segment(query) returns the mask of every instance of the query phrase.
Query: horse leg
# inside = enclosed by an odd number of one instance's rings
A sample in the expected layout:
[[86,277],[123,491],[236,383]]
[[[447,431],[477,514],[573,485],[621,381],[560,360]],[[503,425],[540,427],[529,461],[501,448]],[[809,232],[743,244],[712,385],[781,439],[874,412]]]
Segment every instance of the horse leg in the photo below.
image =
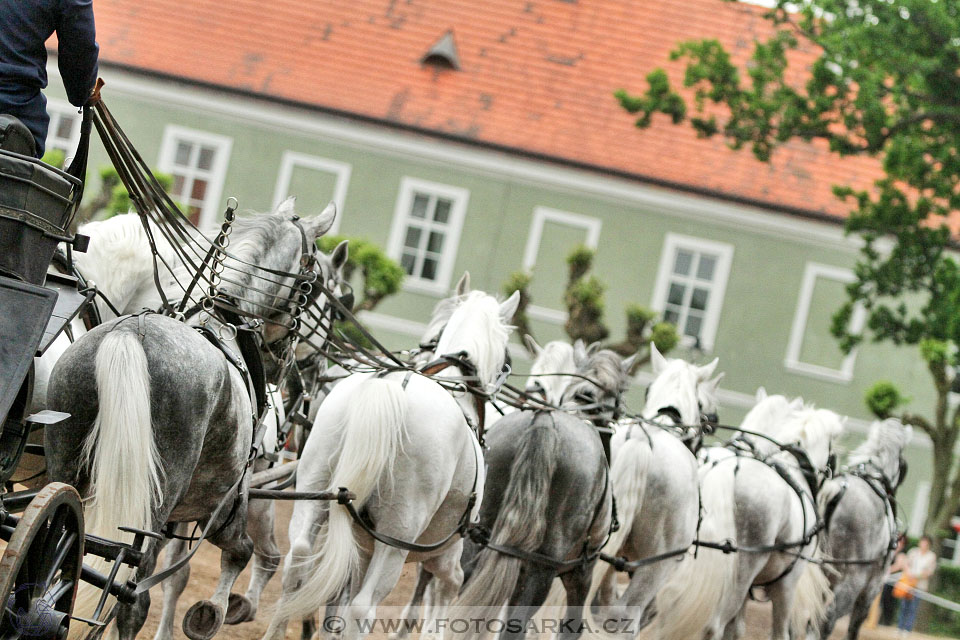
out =
[[[459,539],[440,554],[425,561],[422,566],[422,575],[427,576],[425,582],[431,587],[424,613],[426,623],[425,630],[421,637],[425,639],[434,637],[441,638],[444,634],[439,628],[439,620],[446,618],[449,605],[456,598],[464,579],[464,573],[459,560],[462,553],[463,540]],[[408,631],[410,625],[404,623],[403,630]]]
[[590,580],[595,563],[587,565],[582,565],[565,573],[560,576],[567,595],[567,605],[562,628],[559,634],[560,640],[574,640],[581,635],[583,628],[583,612],[590,585]]
[[527,624],[545,600],[549,594],[556,572],[553,568],[527,563],[521,572],[521,581],[516,587],[509,603],[512,610],[503,631],[500,636],[500,640],[511,640],[524,637]]
[[743,605],[733,619],[728,622],[723,634],[723,640],[739,640],[744,634],[746,630],[746,619],[745,621],[747,601],[744,600]]
[[246,531],[246,500],[238,498],[234,521],[208,540],[221,549],[221,570],[216,590],[209,600],[197,602],[185,614],[182,627],[185,634],[192,640],[210,640],[222,626],[228,605],[230,592],[237,578],[246,566],[253,553],[253,543]]
[[390,547],[379,542],[374,542],[374,550],[357,595],[353,598],[348,608],[348,615],[343,617],[350,621],[362,621],[363,629],[350,624],[344,630],[344,638],[354,640],[365,636],[372,627],[377,605],[393,590],[399,579],[408,554],[407,551]]
[[771,640],[790,640],[790,617],[794,596],[796,592],[796,584],[799,577],[798,571],[793,571],[766,589],[772,603],[772,609]]
[[[422,615],[426,616],[429,612],[428,609],[432,609],[432,602],[427,604],[424,599],[424,595],[433,578],[433,574],[425,567],[426,563],[420,563],[418,567],[417,582],[413,593],[410,600],[404,609],[401,615],[401,619],[406,622],[401,624],[400,628],[389,636],[390,640],[399,640],[406,637],[409,632],[410,623],[405,621],[413,621],[419,619]],[[424,604],[424,610],[420,612],[421,604]]]
[[[880,593],[879,585],[871,585],[877,588],[864,588],[855,601],[850,616],[847,634],[847,640],[857,640],[860,628],[868,616],[873,599],[870,595]],[[828,636],[821,635],[825,640]],[[880,580],[875,581],[880,583]]]
[[[188,562],[163,582],[163,599],[161,617],[153,640],[173,640],[173,627],[177,602],[187,584],[190,573],[190,567]],[[173,539],[167,544],[164,569],[169,567],[186,554],[187,548],[186,540]],[[177,534],[183,535],[187,534],[187,523],[181,523],[176,529]]]
[[[138,595],[135,603],[131,605],[117,604],[117,613],[115,622],[118,640],[134,640],[146,621],[150,605],[150,598],[148,590]],[[152,538],[147,538],[144,549],[142,562],[135,575],[139,579],[143,579],[153,574],[162,543]],[[157,525],[153,530],[157,530],[161,527]]]
[[281,556],[276,540],[274,528],[275,520],[275,503],[271,500],[254,500],[249,502],[247,533],[252,538],[254,546],[254,558],[251,578],[245,595],[230,594],[228,608],[225,620],[225,624],[237,624],[255,619],[263,589],[278,569]]

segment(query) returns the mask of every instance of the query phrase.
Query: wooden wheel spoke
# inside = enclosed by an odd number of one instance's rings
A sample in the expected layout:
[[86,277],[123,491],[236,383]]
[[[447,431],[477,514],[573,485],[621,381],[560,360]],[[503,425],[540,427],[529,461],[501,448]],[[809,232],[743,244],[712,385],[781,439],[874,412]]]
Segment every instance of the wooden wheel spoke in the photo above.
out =
[[59,601],[66,596],[70,595],[73,589],[74,583],[71,579],[66,581],[59,581],[44,595],[44,599],[56,608]]

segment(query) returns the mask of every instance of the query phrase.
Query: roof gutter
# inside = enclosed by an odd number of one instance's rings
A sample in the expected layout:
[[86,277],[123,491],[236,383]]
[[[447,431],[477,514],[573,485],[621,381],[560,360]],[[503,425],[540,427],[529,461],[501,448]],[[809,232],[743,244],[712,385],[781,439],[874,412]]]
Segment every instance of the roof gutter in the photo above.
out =
[[647,184],[763,209],[800,218],[842,226],[846,218],[806,208],[778,204],[698,186],[604,166],[467,137],[317,104],[280,97],[251,90],[228,86],[108,60],[100,59],[100,65],[161,80],[177,82],[196,87],[321,113],[401,131],[500,152],[570,168],[584,170],[609,176],[643,182]]

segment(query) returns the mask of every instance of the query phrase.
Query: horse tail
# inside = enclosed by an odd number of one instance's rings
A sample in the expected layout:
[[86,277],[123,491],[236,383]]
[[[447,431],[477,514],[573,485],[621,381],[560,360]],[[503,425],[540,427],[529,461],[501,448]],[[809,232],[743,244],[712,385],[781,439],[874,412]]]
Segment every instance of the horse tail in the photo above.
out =
[[[617,518],[621,527],[611,534],[603,550],[607,554],[617,556],[629,536],[633,523],[643,504],[652,454],[652,450],[646,439],[634,438],[626,441],[614,452],[610,472],[610,481],[613,493],[617,500]],[[596,563],[586,602],[591,603],[609,569],[605,563]]]
[[[693,555],[688,553],[670,580],[656,596],[656,610],[662,614],[657,616],[659,622],[659,638],[666,640],[682,640],[701,637],[725,595],[732,595],[735,590],[736,574],[736,555],[701,547]],[[701,501],[703,512],[698,534],[698,540],[717,542],[736,539],[735,512],[735,465],[722,463],[702,467],[699,474]],[[684,612],[680,615],[664,615],[668,612]]]
[[829,581],[820,566],[814,562],[802,561],[805,565],[797,585],[790,613],[790,620],[791,636],[796,638],[805,637],[808,627],[819,630],[826,617],[832,597]]
[[[85,532],[111,539],[132,538],[132,534],[122,534],[117,527],[125,526],[146,530],[153,530],[153,506],[163,500],[161,461],[154,439],[151,416],[151,384],[147,357],[137,335],[121,328],[107,333],[98,347],[95,358],[95,374],[99,411],[81,449],[81,467],[89,470],[89,496],[84,505]],[[77,601],[77,607],[88,602],[91,612],[101,593],[83,583]],[[101,572],[107,561],[88,557],[86,561]],[[122,568],[119,575],[122,579],[126,575]]]
[[[536,552],[544,542],[548,523],[546,513],[551,483],[559,461],[560,437],[551,420],[544,424],[533,424],[523,433],[518,444],[500,511],[493,528],[492,543],[524,552]],[[469,614],[471,618],[477,615],[472,611],[465,611],[469,607],[486,607],[485,616],[495,616],[494,608],[498,609],[505,604],[516,588],[523,560],[485,548],[478,554],[475,571],[456,601],[452,619]]]
[[[398,381],[372,378],[360,383],[352,393],[341,428],[340,441],[329,457],[336,461],[329,483],[330,491],[345,487],[355,494],[357,509],[367,501],[386,475],[391,478],[393,464],[402,445],[407,411],[406,391]],[[292,541],[292,554],[308,565],[302,573],[305,577],[296,590],[280,604],[279,615],[285,619],[300,619],[314,612],[342,591],[360,560],[351,517],[344,505],[330,504],[326,529],[318,533],[313,550],[306,549],[303,539]]]

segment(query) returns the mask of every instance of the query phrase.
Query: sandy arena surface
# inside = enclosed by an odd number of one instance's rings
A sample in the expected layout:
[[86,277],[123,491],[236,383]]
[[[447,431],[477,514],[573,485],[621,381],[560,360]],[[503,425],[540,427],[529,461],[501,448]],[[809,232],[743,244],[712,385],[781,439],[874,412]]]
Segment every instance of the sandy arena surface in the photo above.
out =
[[[191,579],[178,605],[176,621],[175,636],[178,640],[186,638],[180,627],[183,613],[195,602],[209,597],[214,590],[219,572],[219,550],[206,543],[191,562]],[[217,637],[233,640],[259,640],[266,628],[272,606],[279,596],[280,586],[280,576],[278,571],[266,588],[262,607],[255,621],[236,626],[224,626]],[[748,611],[748,629],[746,638],[750,640],[761,640],[769,637],[769,605],[752,603]],[[384,602],[385,606],[403,607],[415,583],[415,566],[407,565],[397,586]],[[161,587],[156,587],[151,591],[152,601],[150,614],[140,638],[152,638],[160,615]],[[278,539],[282,547],[286,552],[286,528],[292,502],[278,503],[279,512]],[[894,629],[881,627],[873,630],[862,630],[860,636],[862,640],[891,640],[897,637]],[[250,576],[249,568],[240,577],[233,592],[244,593]],[[841,621],[831,638],[835,640],[843,638],[846,627],[845,621]],[[292,639],[300,638],[300,630],[291,626],[286,637]],[[933,637],[916,634],[912,638],[919,640]],[[375,633],[369,636],[375,640],[383,635]]]

